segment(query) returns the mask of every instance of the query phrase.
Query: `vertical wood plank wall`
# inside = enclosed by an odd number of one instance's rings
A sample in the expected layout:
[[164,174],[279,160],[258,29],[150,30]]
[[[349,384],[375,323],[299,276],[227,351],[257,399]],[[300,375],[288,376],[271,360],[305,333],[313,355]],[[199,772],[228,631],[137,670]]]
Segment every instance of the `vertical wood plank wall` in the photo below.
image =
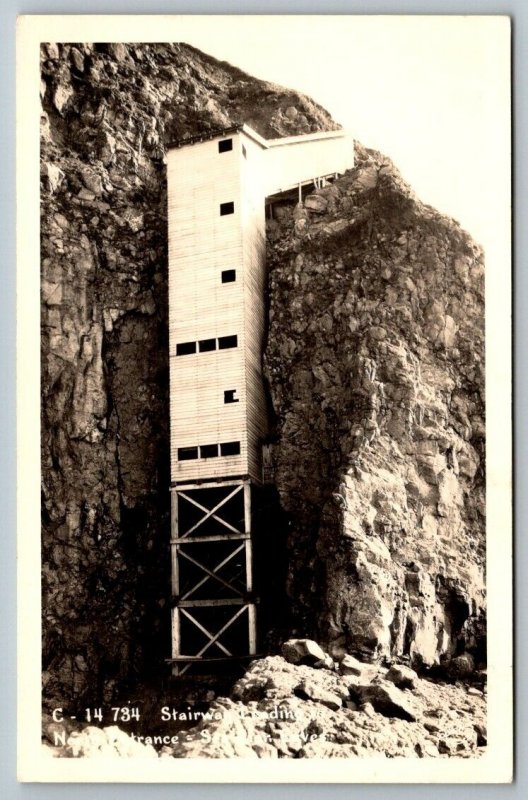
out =
[[[217,139],[169,151],[168,160],[170,406],[171,422],[171,472],[173,481],[247,474],[248,468],[244,349],[244,298],[241,278],[242,252],[240,165],[240,138],[234,136],[232,150],[219,154]],[[221,443],[240,441],[240,455],[178,462],[177,448]],[[233,335],[238,336],[238,347],[176,357],[176,344]],[[221,272],[229,269],[237,269],[237,280],[232,283],[221,283]],[[220,217],[220,203],[234,202],[234,213]],[[224,393],[235,389],[239,403],[224,404]]]
[[[265,197],[318,177],[344,171],[353,165],[353,139],[343,131],[266,141],[245,126],[242,130],[202,142],[170,149],[168,153],[169,307],[171,462],[171,479],[174,483],[246,475],[257,483],[261,482],[261,442],[267,431],[266,410],[261,365],[265,318],[264,298],[265,288]],[[178,461],[178,448],[240,441],[240,455]],[[176,356],[176,344],[234,335],[238,337],[237,348]],[[221,271],[236,268],[236,282],[221,283]],[[233,149],[220,154],[217,143],[223,138],[232,138]],[[234,202],[234,213],[220,217],[220,203]],[[237,403],[224,404],[225,390],[236,390]]]

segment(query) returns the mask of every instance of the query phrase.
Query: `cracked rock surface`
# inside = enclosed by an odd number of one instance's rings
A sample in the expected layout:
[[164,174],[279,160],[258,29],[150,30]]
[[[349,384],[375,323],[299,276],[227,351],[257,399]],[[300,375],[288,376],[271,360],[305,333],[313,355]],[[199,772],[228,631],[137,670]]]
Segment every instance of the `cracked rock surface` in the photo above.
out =
[[186,45],[50,44],[42,46],[41,191],[42,223],[42,439],[44,694],[48,702],[87,698],[108,701],[131,680],[163,670],[169,641],[168,444],[167,240],[165,150],[172,140],[245,121],[268,137],[336,127],[329,115],[312,101],[292,91],[257,80]]
[[356,145],[356,169],[308,196],[302,205],[279,203],[267,223],[270,311],[265,364],[276,420],[274,457],[276,481],[283,508],[290,515],[289,554],[289,590],[299,623],[297,634],[314,636],[334,657],[345,652],[373,661],[404,657],[412,665],[435,665],[457,659],[461,666],[485,661],[484,266],[482,251],[457,223],[420,202],[387,157]]
[[[347,655],[377,664],[399,658],[416,667],[450,662],[452,679],[466,679],[485,658],[484,530],[483,253],[457,224],[419,202],[388,159],[357,144],[357,167],[338,181],[311,194],[302,206],[279,204],[268,222],[269,330],[264,362],[276,421],[274,454],[277,488],[288,520],[289,594],[296,622],[290,636],[313,636],[333,659]],[[41,193],[42,217],[42,442],[44,702],[107,702],[146,675],[155,679],[163,673],[169,633],[167,246],[165,151],[170,141],[243,121],[268,138],[337,127],[326,112],[306,97],[251,77],[186,45],[54,44],[42,46]],[[331,673],[314,689],[312,668],[277,659],[278,676],[303,687],[290,700],[301,709],[315,705],[324,716],[355,710],[315,702],[309,694],[340,696]],[[420,722],[394,718],[390,747],[397,751],[399,733]],[[375,731],[359,738],[358,749],[374,747]],[[458,693],[457,687],[437,688],[427,682],[431,703],[437,692]],[[375,707],[360,694],[344,702]],[[391,679],[386,693],[408,689]],[[311,746],[296,739],[290,754]],[[456,733],[437,749],[456,747]],[[251,680],[268,667],[252,667]],[[350,661],[350,681],[359,669]]]

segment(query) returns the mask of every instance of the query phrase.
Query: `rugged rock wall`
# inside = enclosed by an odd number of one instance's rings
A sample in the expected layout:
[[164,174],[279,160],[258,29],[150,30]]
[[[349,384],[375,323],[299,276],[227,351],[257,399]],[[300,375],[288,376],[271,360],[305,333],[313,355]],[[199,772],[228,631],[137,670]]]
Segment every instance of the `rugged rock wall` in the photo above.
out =
[[48,45],[42,48],[41,200],[42,206],[42,426],[44,690],[46,698],[110,700],[115,690],[140,673],[162,667],[168,649],[168,396],[166,180],[163,156],[169,141],[243,120],[268,137],[336,127],[326,112],[301,95],[252,78],[185,45]]
[[277,421],[275,457],[278,487],[284,509],[291,515],[289,591],[298,612],[300,634],[313,633],[335,655],[347,651],[368,659],[407,657],[415,664],[433,665],[467,650],[481,660],[485,657],[484,618],[484,269],[482,252],[456,223],[420,203],[387,158],[357,146],[357,167],[343,178],[306,198],[304,206],[278,205],[268,228],[270,272],[270,329],[265,362]]

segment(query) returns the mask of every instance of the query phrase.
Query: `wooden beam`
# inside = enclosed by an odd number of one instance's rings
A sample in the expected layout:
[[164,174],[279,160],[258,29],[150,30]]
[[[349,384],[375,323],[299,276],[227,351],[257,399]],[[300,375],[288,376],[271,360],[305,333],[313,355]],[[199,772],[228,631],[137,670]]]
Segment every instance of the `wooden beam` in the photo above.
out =
[[179,492],[182,490],[200,489],[225,488],[228,486],[241,486],[244,482],[244,478],[242,477],[238,479],[227,478],[223,480],[219,478],[217,481],[192,482],[184,481],[171,486],[170,492]]
[[249,532],[251,529],[251,485],[249,482],[245,482],[243,492],[244,490],[244,522],[245,532]]
[[178,595],[180,591],[179,570],[178,550],[175,542],[171,542],[170,546],[171,552],[171,589],[173,595]]
[[182,608],[205,607],[218,607],[236,605],[243,605],[248,604],[247,596],[242,596],[234,598],[214,599],[179,600],[175,602],[175,606]]
[[256,635],[257,631],[256,626],[256,607],[253,603],[248,605],[248,621],[249,643],[249,650],[250,654],[256,654]]
[[247,654],[245,655],[234,655],[229,657],[223,656],[208,656],[204,657],[198,656],[181,656],[177,658],[165,659],[165,663],[178,662],[189,662],[198,663],[202,662],[207,663],[214,662],[237,661],[250,660],[256,657],[264,657],[263,655],[251,654]]
[[171,540],[171,544],[181,545],[182,544],[190,544],[206,542],[225,541],[225,542],[245,540],[250,538],[251,534],[249,533],[243,533],[233,534],[225,533],[227,534],[208,535],[189,537],[186,536]]
[[178,498],[176,494],[171,492],[171,583],[172,593],[176,595],[179,594],[179,569],[177,548],[173,544],[173,540],[178,538]]
[[172,624],[172,654],[173,658],[179,656],[181,652],[181,634],[179,612],[178,608],[173,608],[171,616]]
[[[253,587],[253,582],[252,547],[251,538],[245,541],[246,579],[247,592],[251,592]],[[251,486],[249,482],[244,485],[244,505],[245,531],[251,531]]]

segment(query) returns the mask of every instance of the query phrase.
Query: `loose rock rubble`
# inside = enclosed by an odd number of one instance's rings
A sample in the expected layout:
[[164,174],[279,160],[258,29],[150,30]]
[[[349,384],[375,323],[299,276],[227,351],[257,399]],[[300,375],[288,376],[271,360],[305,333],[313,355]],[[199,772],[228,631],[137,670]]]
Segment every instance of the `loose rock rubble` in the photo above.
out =
[[[194,739],[181,744],[172,751],[177,758],[198,755],[213,757],[234,756],[284,758],[337,757],[344,758],[374,755],[428,757],[452,756],[473,757],[481,755],[485,734],[485,697],[468,694],[468,686],[426,680],[413,675],[413,688],[400,689],[390,680],[387,668],[365,666],[362,677],[344,675],[336,670],[289,663],[279,655],[252,662],[244,677],[237,682],[229,698],[218,698],[210,707],[220,713],[214,722],[204,721],[194,731]],[[392,678],[400,666],[393,666]]]
[[[187,729],[178,744],[156,748],[133,741],[113,727],[100,730],[92,726],[72,732],[65,747],[53,749],[53,723],[45,729],[47,752],[54,756],[82,757],[140,754],[150,758],[157,753],[160,757],[253,758],[352,758],[373,756],[440,757],[477,757],[482,754],[486,739],[485,699],[482,693],[470,694],[467,685],[433,682],[411,674],[398,664],[390,669],[366,665],[361,676],[344,675],[337,669],[318,668],[290,663],[280,656],[271,656],[252,663],[246,673],[234,686],[229,696],[216,698],[204,714],[204,719],[195,727]],[[398,688],[392,681],[398,674],[412,681],[413,688]]]

